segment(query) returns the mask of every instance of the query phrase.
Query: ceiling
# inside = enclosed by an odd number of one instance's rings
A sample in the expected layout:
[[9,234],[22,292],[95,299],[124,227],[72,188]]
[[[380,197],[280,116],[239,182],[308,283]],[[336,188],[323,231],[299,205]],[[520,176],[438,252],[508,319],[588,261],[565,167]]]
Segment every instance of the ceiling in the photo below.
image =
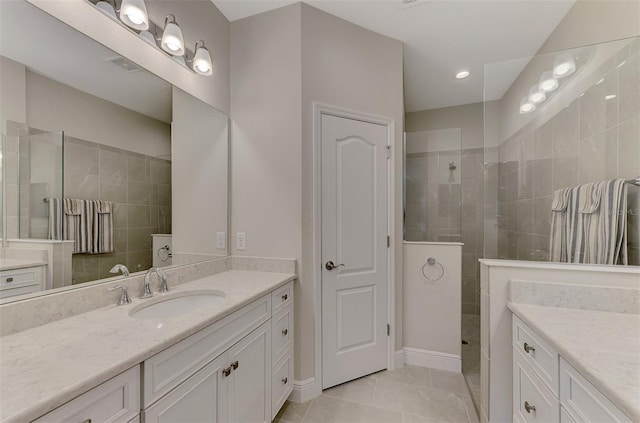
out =
[[[309,0],[305,3],[368,29],[402,41],[405,45],[404,58],[405,107],[408,112],[479,102],[484,101],[484,65],[509,60],[526,58],[535,54],[576,0],[419,0],[409,7],[403,6],[402,0]],[[212,0],[230,22],[296,2],[292,1],[252,0]],[[503,75],[492,75],[491,84],[486,87],[486,100],[500,99],[527,63],[527,59],[510,62],[509,66],[499,66]],[[463,80],[457,80],[452,76],[461,69],[469,69],[472,75]]]
[[28,3],[23,1],[0,1],[2,12],[0,16],[0,54],[13,60],[26,65],[28,69],[54,80],[121,106],[170,124],[172,116],[172,85],[145,70],[128,71],[110,61],[121,57],[116,53]]

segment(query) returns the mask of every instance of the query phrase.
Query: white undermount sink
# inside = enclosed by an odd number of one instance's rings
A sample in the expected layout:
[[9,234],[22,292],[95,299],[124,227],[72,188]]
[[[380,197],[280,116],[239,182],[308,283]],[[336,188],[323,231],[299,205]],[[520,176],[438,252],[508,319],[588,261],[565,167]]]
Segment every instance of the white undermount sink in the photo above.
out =
[[129,313],[130,317],[138,319],[159,319],[177,316],[206,308],[214,308],[225,304],[225,292],[214,290],[201,290],[199,291],[189,291],[172,294],[163,297],[150,299],[150,300],[133,308]]

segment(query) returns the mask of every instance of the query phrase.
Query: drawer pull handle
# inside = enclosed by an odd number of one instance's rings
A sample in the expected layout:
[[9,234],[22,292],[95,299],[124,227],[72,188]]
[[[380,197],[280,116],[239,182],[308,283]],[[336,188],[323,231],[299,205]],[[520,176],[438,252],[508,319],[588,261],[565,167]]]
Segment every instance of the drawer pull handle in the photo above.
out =
[[14,278],[12,277],[8,277],[6,280],[7,283],[13,282]]
[[288,379],[289,378],[285,377],[282,379],[282,383],[286,385],[288,383]]
[[288,294],[283,294],[282,297],[281,296],[283,302],[287,300],[288,298]]
[[531,346],[527,343],[525,342],[523,347],[526,353],[535,352],[535,348]]
[[234,370],[236,370],[239,366],[239,362],[237,361],[235,361],[231,363],[230,367]]
[[283,331],[282,329],[282,335],[285,336],[288,334],[288,329],[284,329]]
[[222,373],[224,377],[228,377],[231,374],[232,368],[230,367],[227,368],[222,370]]
[[524,405],[527,413],[531,413],[531,411],[536,411],[536,407],[532,405],[531,405],[526,401],[525,401]]

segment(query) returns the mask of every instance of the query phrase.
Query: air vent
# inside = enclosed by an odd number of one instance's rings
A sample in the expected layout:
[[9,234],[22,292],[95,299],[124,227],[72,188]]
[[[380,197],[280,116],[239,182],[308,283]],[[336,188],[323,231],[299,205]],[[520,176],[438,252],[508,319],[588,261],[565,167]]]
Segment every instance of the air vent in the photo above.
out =
[[136,72],[141,70],[141,67],[139,66],[135,63],[123,57],[120,56],[112,58],[106,60],[121,68],[128,72]]
[[432,2],[432,0],[402,0],[402,7],[404,8],[408,8],[423,5]]

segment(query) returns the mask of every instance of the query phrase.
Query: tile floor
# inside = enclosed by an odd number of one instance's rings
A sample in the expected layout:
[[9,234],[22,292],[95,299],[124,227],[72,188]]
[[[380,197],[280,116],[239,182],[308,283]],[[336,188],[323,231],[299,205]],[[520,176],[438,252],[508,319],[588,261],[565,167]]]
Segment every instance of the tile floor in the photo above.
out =
[[478,419],[469,392],[462,375],[455,373],[413,366],[407,366],[396,370],[379,372],[324,391],[321,396],[304,403],[287,402],[273,422],[282,423],[427,423],[438,422],[477,423]]
[[476,315],[462,314],[462,338],[469,343],[466,345],[462,344],[462,366],[463,374],[468,386],[473,401],[478,411],[480,404],[480,316]]

